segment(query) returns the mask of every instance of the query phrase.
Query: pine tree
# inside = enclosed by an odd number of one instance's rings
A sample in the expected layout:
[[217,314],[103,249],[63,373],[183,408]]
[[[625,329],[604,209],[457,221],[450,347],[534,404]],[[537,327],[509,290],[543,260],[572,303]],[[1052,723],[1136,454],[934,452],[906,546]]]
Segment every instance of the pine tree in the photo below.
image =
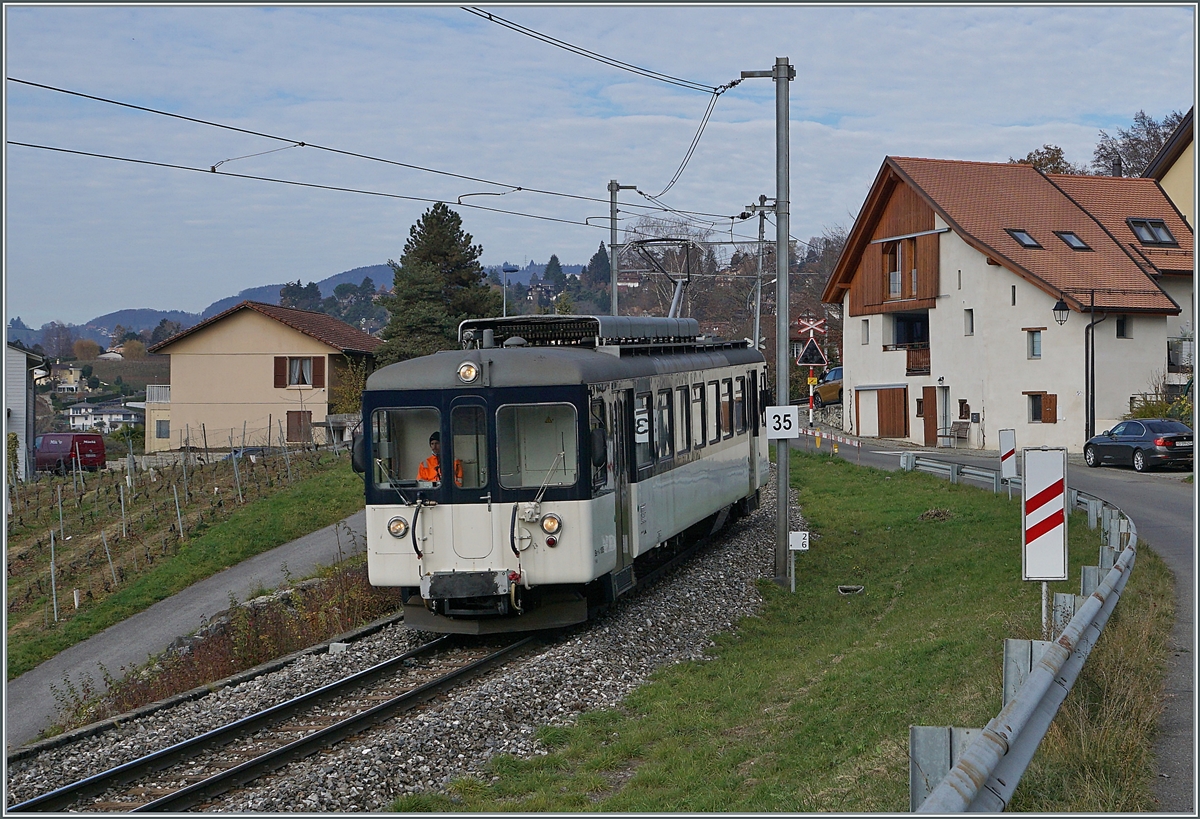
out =
[[443,295],[444,278],[432,264],[418,263],[402,267],[390,261],[395,273],[395,295],[386,300],[392,317],[382,334],[385,341],[376,351],[376,363],[382,365],[417,357],[453,347],[456,326],[447,313]]
[[597,251],[590,259],[581,276],[581,282],[588,287],[607,287],[610,283],[611,269],[608,255],[604,244],[601,243]]
[[500,297],[487,286],[479,260],[483,247],[473,244],[471,235],[463,231],[461,217],[441,202],[428,209],[412,228],[399,263],[389,260],[394,273],[393,294],[380,302],[391,314],[391,319],[382,333],[385,343],[376,354],[381,365],[457,346],[457,325],[464,319],[498,315],[500,311]]
[[553,289],[555,293],[561,292],[566,287],[566,278],[557,255],[552,254],[542,276],[544,282]]

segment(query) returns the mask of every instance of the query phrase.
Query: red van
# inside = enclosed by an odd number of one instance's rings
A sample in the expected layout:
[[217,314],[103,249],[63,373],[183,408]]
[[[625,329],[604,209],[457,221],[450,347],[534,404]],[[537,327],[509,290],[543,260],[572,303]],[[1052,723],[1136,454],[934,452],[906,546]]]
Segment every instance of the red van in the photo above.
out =
[[74,470],[76,458],[80,467],[95,472],[106,465],[106,452],[103,437],[96,433],[46,433],[35,438],[35,466],[38,471],[52,471],[62,474]]

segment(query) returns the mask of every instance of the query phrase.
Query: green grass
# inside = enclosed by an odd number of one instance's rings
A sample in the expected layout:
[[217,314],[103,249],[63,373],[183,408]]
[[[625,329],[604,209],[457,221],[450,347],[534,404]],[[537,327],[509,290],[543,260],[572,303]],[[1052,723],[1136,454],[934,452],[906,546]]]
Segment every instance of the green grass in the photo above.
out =
[[140,576],[91,607],[80,610],[75,616],[51,629],[8,635],[8,677],[9,681],[65,649],[232,565],[339,521],[363,507],[362,482],[345,460],[339,460],[335,466],[235,510],[229,518],[214,524],[180,544],[176,553],[160,558]]
[[[1041,584],[1020,581],[1019,504],[1007,498],[920,474],[887,473],[805,453],[795,453],[793,480],[813,536],[811,551],[799,557],[797,593],[762,582],[765,608],[733,633],[719,636],[709,662],[677,664],[658,672],[617,710],[585,714],[573,727],[543,728],[540,737],[552,753],[526,762],[503,756],[492,763],[495,781],[459,780],[447,793],[402,798],[395,805],[401,811],[808,812],[908,811],[908,730],[910,725],[984,726],[1001,708],[1002,640],[1039,637]],[[1080,729],[1054,727],[1017,797],[1021,810],[1150,810],[1150,739],[1171,612],[1169,575],[1160,561],[1144,548],[1120,606],[1064,710]],[[1071,582],[1051,584],[1051,591],[1078,591],[1079,567],[1096,559],[1100,537],[1076,514],[1071,521]],[[863,594],[843,596],[836,589],[841,584],[863,584]],[[1090,726],[1087,715],[1103,705],[1109,716]],[[929,509],[950,512],[947,520],[920,520]],[[1117,687],[1138,700],[1137,718],[1125,719],[1133,706]],[[1105,644],[1123,646],[1105,657]]]

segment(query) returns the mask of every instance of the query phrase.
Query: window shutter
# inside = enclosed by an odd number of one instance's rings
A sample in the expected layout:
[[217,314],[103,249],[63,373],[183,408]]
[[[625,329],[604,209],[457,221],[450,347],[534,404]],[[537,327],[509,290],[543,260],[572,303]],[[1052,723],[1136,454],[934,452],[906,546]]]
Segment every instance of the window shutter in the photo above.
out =
[[325,388],[325,356],[313,356],[312,379],[313,381],[312,386],[315,388]]
[[1057,419],[1057,396],[1054,394],[1046,394],[1042,396],[1042,423],[1056,423]]
[[287,388],[287,378],[288,358],[285,356],[276,356],[274,359],[274,388]]

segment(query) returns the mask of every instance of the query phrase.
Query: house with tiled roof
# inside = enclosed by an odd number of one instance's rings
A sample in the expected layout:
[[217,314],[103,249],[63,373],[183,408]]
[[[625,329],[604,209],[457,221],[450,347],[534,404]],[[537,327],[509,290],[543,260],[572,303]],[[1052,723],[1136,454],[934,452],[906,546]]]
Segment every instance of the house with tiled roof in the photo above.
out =
[[1156,181],[1194,229],[1195,223],[1195,173],[1193,107],[1186,114],[1141,175]]
[[1154,391],[1167,369],[1170,343],[1190,321],[1193,246],[1192,229],[1155,180],[1043,174],[1030,165],[887,157],[874,181],[821,298],[843,308],[843,427],[859,436],[898,438],[929,446],[945,445],[996,448],[999,428],[1015,428],[1019,446],[1064,446],[1078,452],[1089,435],[1107,428],[1129,411],[1131,396]]
[[235,446],[278,444],[281,434],[289,443],[323,442],[323,426],[329,413],[331,392],[352,366],[364,365],[369,369],[381,340],[326,314],[250,301],[244,301],[149,348],[150,352],[171,355],[171,384],[148,387],[146,407],[146,452],[154,452],[185,447],[229,448],[231,438]]

